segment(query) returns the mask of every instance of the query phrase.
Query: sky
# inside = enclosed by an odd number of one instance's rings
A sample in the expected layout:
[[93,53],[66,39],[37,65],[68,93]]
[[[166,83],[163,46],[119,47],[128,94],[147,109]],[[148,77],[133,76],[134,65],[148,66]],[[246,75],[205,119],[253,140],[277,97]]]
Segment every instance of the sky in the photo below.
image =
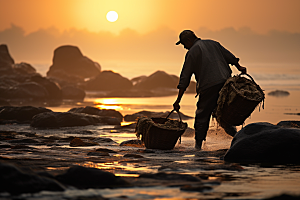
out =
[[[300,27],[299,23],[300,17],[300,0],[253,0],[249,1],[243,0],[141,0],[47,0],[43,1],[37,0],[0,0],[0,31],[10,27],[10,23],[23,27],[27,34],[42,28],[48,28],[53,26],[62,31],[70,28],[85,29],[95,32],[102,31],[109,31],[117,34],[122,30],[128,28],[133,29],[141,33],[145,33],[156,29],[162,26],[167,26],[173,30],[178,31],[185,29],[195,29],[201,27],[205,27],[211,30],[218,30],[229,27],[238,28],[248,27],[252,30],[259,33],[266,33],[271,30],[276,30],[292,32],[300,32]],[[115,22],[110,22],[106,20],[106,13],[111,10],[116,11],[120,18]]]
[[[54,49],[62,45],[74,45],[79,47],[83,54],[100,64],[103,69],[111,69],[127,76],[135,76],[137,72],[148,75],[156,70],[164,70],[179,75],[186,51],[183,47],[174,45],[180,32],[185,29],[192,29],[200,38],[208,38],[217,40],[241,59],[241,64],[257,70],[257,72],[262,70],[260,63],[265,63],[274,68],[270,63],[292,64],[288,71],[292,73],[300,73],[300,0],[192,0],[42,0],[0,0],[0,44],[7,44],[11,54],[16,62],[27,62],[33,64],[42,64],[48,68],[51,64]],[[110,23],[106,18],[106,14],[110,11],[117,11],[119,20]],[[271,71],[266,66],[263,71]]]

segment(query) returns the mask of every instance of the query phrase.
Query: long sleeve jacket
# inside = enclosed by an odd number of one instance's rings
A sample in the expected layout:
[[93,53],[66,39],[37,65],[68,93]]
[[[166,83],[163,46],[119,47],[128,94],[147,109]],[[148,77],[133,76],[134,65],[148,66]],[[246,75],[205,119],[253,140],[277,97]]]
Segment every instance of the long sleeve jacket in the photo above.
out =
[[236,65],[240,59],[234,56],[231,52],[226,49],[218,42],[211,40],[202,40],[198,38],[190,49],[186,54],[184,64],[181,73],[179,83],[177,87],[179,89],[185,89],[189,86],[190,80],[194,73],[197,84],[197,94],[206,89],[210,87],[218,84],[223,83],[230,77],[232,72],[229,64]]

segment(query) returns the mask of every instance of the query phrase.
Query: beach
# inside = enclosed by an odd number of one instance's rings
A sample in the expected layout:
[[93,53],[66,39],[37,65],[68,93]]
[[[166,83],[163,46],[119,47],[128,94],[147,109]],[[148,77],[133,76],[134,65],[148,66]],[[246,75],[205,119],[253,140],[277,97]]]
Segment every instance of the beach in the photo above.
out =
[[[212,120],[206,141],[201,151],[194,149],[194,141],[193,136],[181,138],[181,144],[177,143],[173,150],[148,150],[142,145],[120,146],[121,142],[137,139],[133,127],[124,128],[131,122],[122,121],[123,128],[109,125],[97,126],[69,127],[54,129],[39,129],[33,128],[28,125],[0,125],[1,132],[11,136],[12,141],[2,141],[1,156],[1,161],[5,163],[11,163],[24,170],[36,173],[46,172],[54,176],[65,173],[70,167],[81,166],[94,168],[109,172],[129,182],[132,187],[125,187],[106,189],[78,189],[70,187],[63,191],[59,192],[43,191],[32,194],[11,195],[7,193],[0,193],[2,199],[88,199],[216,199],[265,199],[284,194],[299,195],[300,165],[280,165],[233,163],[225,162],[223,158],[232,141],[232,137],[228,135]],[[82,104],[76,105],[65,104],[55,107],[47,107],[53,111],[66,112],[72,107],[91,106],[106,108],[114,108],[120,111],[123,115],[135,113],[142,110],[158,112],[170,111],[174,100],[176,96],[144,98],[96,98],[87,96]],[[264,105],[259,105],[252,114],[238,130],[249,124],[257,122],[268,122],[276,125],[279,121],[292,120],[299,120],[299,114],[300,106],[297,101],[300,96],[300,89],[289,90],[290,95],[277,97],[268,95],[271,90],[265,90],[266,97]],[[182,100],[181,112],[190,116],[194,116],[196,99],[193,94],[187,94]],[[70,141],[76,137],[89,141],[97,141],[98,145],[94,146],[74,147],[70,146]],[[165,174],[163,178],[158,179],[154,177],[143,178],[142,174]],[[187,180],[183,177],[174,177],[174,174],[196,177],[198,181]],[[193,119],[185,120],[190,128],[193,128]],[[31,139],[30,144],[26,139]]]

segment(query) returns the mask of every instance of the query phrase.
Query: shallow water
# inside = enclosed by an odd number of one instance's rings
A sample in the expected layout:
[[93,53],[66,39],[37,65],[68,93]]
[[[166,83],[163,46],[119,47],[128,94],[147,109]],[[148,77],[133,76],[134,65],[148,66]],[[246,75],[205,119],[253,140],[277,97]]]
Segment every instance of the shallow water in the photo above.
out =
[[[0,125],[0,130],[20,131],[35,133],[42,136],[52,136],[67,137],[71,136],[111,138],[115,143],[101,143],[101,147],[113,150],[119,153],[111,154],[111,161],[103,162],[95,162],[89,159],[82,163],[76,163],[76,160],[81,160],[87,157],[81,152],[95,149],[97,147],[70,147],[68,143],[62,143],[58,148],[74,149],[71,153],[66,151],[66,155],[59,155],[61,159],[74,159],[74,164],[97,168],[111,172],[118,176],[136,178],[142,173],[154,173],[161,172],[183,174],[190,174],[206,178],[203,183],[212,187],[212,189],[199,192],[180,191],[180,187],[156,186],[110,189],[93,189],[83,190],[69,189],[63,192],[51,192],[45,191],[34,194],[24,194],[13,198],[18,199],[68,199],[89,198],[102,196],[111,199],[227,199],[262,199],[285,193],[300,195],[300,165],[264,165],[256,164],[250,165],[236,164],[239,170],[232,168],[230,163],[225,163],[220,158],[213,156],[209,153],[217,150],[230,148],[231,138],[218,130],[216,125],[212,120],[210,128],[212,130],[209,134],[201,152],[194,150],[194,139],[190,137],[182,137],[181,144],[177,144],[174,150],[166,151],[158,150],[152,153],[143,154],[144,160],[132,162],[119,162],[126,152],[137,152],[145,148],[127,147],[119,147],[120,142],[137,138],[132,130],[118,130],[111,126],[93,126],[51,129],[35,129],[25,125]],[[274,124],[284,120],[299,120],[300,116],[285,113],[300,113],[300,105],[298,101],[300,97],[300,90],[290,90],[290,95],[286,97],[273,97],[266,94],[271,90],[266,90],[265,109],[255,109],[250,118],[246,120],[245,125],[255,122],[269,122]],[[80,106],[99,104],[106,106],[118,106],[119,110],[123,115],[130,114],[143,110],[161,112],[170,111],[176,96],[168,97],[146,98],[87,98]],[[181,110],[184,114],[194,116],[196,100],[193,94],[186,94],[182,100]],[[8,158],[43,158],[43,155],[28,151],[23,154],[12,154],[2,149],[1,156]],[[51,152],[54,157],[56,153],[60,153],[59,149],[57,151],[50,146],[42,145],[34,146],[38,151]],[[63,105],[59,107],[50,107],[54,111],[66,111],[70,109],[71,105]],[[60,166],[52,165],[47,170],[65,170]],[[2,193],[0,199],[12,199],[8,194]],[[189,126],[193,128],[193,119],[186,120]],[[88,131],[83,136],[79,131]]]

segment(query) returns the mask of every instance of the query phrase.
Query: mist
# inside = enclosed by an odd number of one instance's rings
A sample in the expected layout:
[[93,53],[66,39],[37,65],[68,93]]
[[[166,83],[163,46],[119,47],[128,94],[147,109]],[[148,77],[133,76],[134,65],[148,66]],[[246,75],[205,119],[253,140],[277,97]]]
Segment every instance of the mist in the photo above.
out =
[[[163,70],[172,74],[179,75],[186,51],[182,46],[176,46],[175,44],[178,39],[178,33],[167,27],[162,27],[146,34],[140,34],[136,31],[131,29],[125,29],[118,34],[114,34],[110,32],[92,32],[85,30],[71,29],[61,32],[56,28],[40,29],[32,33],[26,34],[23,28],[12,24],[11,27],[0,32],[0,44],[7,44],[11,55],[16,62],[26,62],[33,65],[42,64],[46,67],[45,72],[51,64],[54,50],[61,45],[77,45],[84,55],[99,63],[102,67],[102,69],[113,70],[130,77],[140,74],[148,75],[157,70]],[[271,31],[266,34],[259,34],[246,27],[241,29],[228,28],[216,31],[202,27],[193,31],[202,39],[212,39],[218,41],[239,58],[242,65],[253,66],[267,66],[271,67],[276,65],[285,66],[294,66],[298,67],[300,62],[300,33],[293,33],[278,31]]]

